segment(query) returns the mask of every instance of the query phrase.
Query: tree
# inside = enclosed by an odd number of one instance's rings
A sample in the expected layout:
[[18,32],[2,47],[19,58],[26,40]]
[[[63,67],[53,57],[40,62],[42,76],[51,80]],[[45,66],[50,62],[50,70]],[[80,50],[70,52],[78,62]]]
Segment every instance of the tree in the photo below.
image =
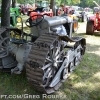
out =
[[[10,0],[2,0],[1,13],[1,26],[4,27],[10,27]],[[9,33],[5,32],[3,35],[3,37],[7,37],[5,36]]]
[[12,7],[15,8],[16,2],[16,0],[12,0]]
[[25,0],[17,0],[17,2],[21,4],[24,3]]
[[80,0],[56,0],[56,2],[58,2],[60,4],[67,5],[71,5],[80,3]]
[[55,6],[56,8],[55,4],[55,0],[51,0],[50,3],[50,9],[52,9],[54,15],[56,15],[56,10]]
[[[92,8],[96,6],[93,2],[93,0],[81,0],[79,6],[84,7],[88,7]],[[95,0],[99,5],[100,0]]]
[[1,26],[8,26],[9,28],[10,24],[10,0],[2,0],[2,3],[1,10],[2,8],[1,13]]
[[17,0],[17,2],[23,4],[27,4],[27,3],[31,4],[35,3],[35,0]]

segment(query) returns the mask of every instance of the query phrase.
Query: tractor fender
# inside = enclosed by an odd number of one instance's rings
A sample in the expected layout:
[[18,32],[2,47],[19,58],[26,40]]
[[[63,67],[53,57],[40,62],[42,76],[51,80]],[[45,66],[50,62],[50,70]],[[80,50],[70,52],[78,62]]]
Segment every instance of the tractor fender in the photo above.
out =
[[90,18],[89,16],[89,21],[93,21],[94,22],[94,26],[96,26],[96,16],[91,16]]

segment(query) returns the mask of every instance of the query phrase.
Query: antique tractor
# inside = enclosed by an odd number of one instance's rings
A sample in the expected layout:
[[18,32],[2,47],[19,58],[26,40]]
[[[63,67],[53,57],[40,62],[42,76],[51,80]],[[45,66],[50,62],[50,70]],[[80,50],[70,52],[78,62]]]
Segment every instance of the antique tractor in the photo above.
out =
[[47,15],[51,17],[53,16],[57,16],[60,15],[61,11],[59,7],[57,7],[56,2],[53,6],[53,9],[50,9],[50,7],[49,0],[36,0],[35,3],[35,9],[30,11],[28,11],[28,15],[30,15],[31,11],[33,14],[37,14],[35,13],[39,14],[43,14]]
[[[87,41],[83,38],[79,37],[72,37],[72,26],[73,20],[68,16],[59,16],[47,17],[43,15],[39,14],[38,15],[30,16],[30,18],[26,20],[25,24],[29,27],[30,27],[31,33],[27,33],[23,32],[23,25],[21,30],[17,28],[0,28],[0,69],[3,71],[8,71],[12,73],[19,74],[23,71],[25,67],[26,71],[27,78],[29,82],[34,88],[35,89],[43,93],[45,93],[49,94],[55,92],[68,77],[69,75],[75,68],[80,62],[85,52],[86,42]],[[10,35],[13,31],[14,36],[11,39]]]
[[61,4],[63,11],[64,9],[64,15],[66,15],[72,18],[73,20],[72,28],[72,32],[76,32],[78,29],[78,17],[77,17],[75,13],[74,15],[74,9],[70,6],[66,6],[66,7],[62,5]]
[[21,15],[21,11],[20,7],[16,7],[14,8],[10,8],[10,13],[15,12],[16,17],[20,16]]
[[29,16],[32,11],[33,15],[40,14],[40,13],[43,14],[47,14],[52,17],[53,16],[53,12],[50,8],[49,5],[49,1],[45,0],[36,0],[35,3],[35,9],[30,11],[28,11],[28,14]]
[[93,10],[93,14],[97,13],[98,11],[99,13],[99,7],[94,7]]
[[89,17],[87,23],[86,30],[86,34],[89,35],[93,35],[94,33],[94,31],[98,30],[96,31],[100,31],[100,7],[94,0],[94,2],[99,8],[98,12],[95,13],[95,15]]
[[84,10],[83,8],[76,6],[71,6],[74,11],[73,10],[73,15],[78,17],[78,21],[80,22],[84,22],[87,21],[87,14]]
[[65,14],[68,14],[74,17],[77,17],[78,21],[85,22],[87,19],[87,14],[86,14],[84,10],[83,12],[83,8],[76,6],[65,6],[61,5],[62,8]]
[[16,8],[10,8],[10,22],[11,26],[16,26],[17,22],[17,17],[21,15],[21,9],[18,7],[14,7]]
[[21,10],[21,14],[26,15],[27,15],[28,11],[29,8],[23,4],[19,6]]

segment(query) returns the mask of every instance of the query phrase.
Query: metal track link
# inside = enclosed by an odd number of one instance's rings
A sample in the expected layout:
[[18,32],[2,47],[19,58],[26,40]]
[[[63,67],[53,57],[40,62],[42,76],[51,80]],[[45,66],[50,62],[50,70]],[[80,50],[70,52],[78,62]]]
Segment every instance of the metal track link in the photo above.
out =
[[[85,39],[80,39],[80,37],[78,41],[76,38],[77,41],[72,48],[73,48],[73,51],[70,47],[69,49],[66,45],[66,48],[68,48],[68,52],[67,50],[66,53],[63,52],[65,47],[63,48],[62,42],[61,42],[63,39],[60,40],[59,36],[55,34],[50,34],[44,33],[46,34],[43,34],[34,42],[28,57],[26,65],[26,72],[27,78],[29,82],[33,87],[36,90],[40,92],[49,94],[55,92],[61,85],[66,79],[66,75],[67,75],[64,71],[68,70],[68,75],[76,68],[74,67],[80,63],[79,59],[81,59],[81,56],[84,55],[85,49],[85,44],[86,46]],[[59,77],[62,77],[62,79],[57,82],[54,86],[50,85],[51,80],[53,80],[55,75],[57,74],[54,73],[59,73],[61,74],[58,74]],[[61,66],[64,66],[62,69],[64,77],[63,78],[62,73],[60,73],[59,68],[60,70]],[[64,60],[64,56],[67,57],[71,57],[67,59],[72,59],[67,63],[66,59],[65,58]],[[53,59],[50,59],[51,57],[52,54]],[[46,83],[45,80],[46,76],[47,78]],[[58,61],[57,59],[56,61],[57,57],[59,57]],[[51,62],[53,62],[52,66],[51,64],[50,66]],[[53,52],[56,50],[57,48],[57,51],[55,52]],[[69,65],[67,66],[65,67],[65,65]],[[76,58],[75,56],[76,53]],[[54,49],[52,49],[53,47]],[[51,50],[55,50],[53,51]],[[57,55],[58,52],[58,56]],[[48,63],[49,61],[50,63]],[[54,54],[56,55],[53,55]],[[60,63],[57,63],[58,62]],[[69,69],[66,69],[67,68]],[[53,74],[50,74],[51,73]],[[62,76],[59,76],[60,75]]]
[[44,33],[46,34],[41,35],[34,43],[31,49],[29,56],[27,60],[26,69],[27,78],[29,82],[33,87],[35,90],[45,93],[49,94],[50,93],[54,92],[56,90],[52,89],[46,89],[44,85],[43,87],[43,79],[44,73],[44,69],[42,69],[43,66],[45,62],[46,57],[50,47],[54,41],[58,38],[58,35],[54,34],[48,34]]

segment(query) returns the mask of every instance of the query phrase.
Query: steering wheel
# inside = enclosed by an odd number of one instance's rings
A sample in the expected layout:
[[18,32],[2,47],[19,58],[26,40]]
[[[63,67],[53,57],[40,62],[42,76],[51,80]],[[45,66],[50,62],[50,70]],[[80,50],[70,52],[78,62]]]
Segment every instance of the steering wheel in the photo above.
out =
[[[38,15],[34,15],[27,19],[25,23],[27,25],[25,26],[31,27],[39,25],[43,20],[44,19],[44,15],[40,14],[36,14]],[[35,21],[32,21],[32,17],[33,19],[35,16],[35,20],[34,18]]]

